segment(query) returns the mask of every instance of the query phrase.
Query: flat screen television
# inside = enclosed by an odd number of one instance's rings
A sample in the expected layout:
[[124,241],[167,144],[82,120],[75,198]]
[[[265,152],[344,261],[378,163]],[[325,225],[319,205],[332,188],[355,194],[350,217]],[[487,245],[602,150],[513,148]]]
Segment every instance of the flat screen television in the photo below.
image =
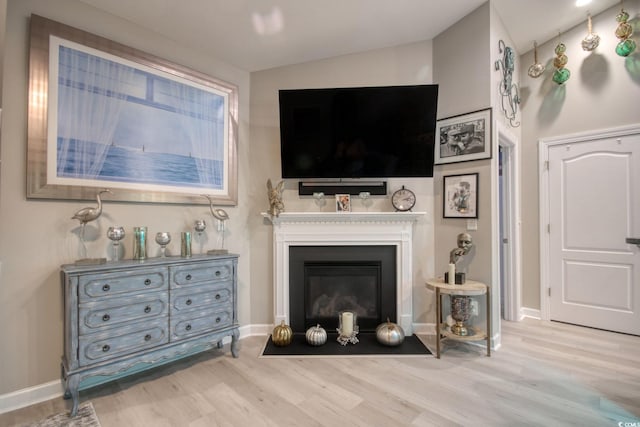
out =
[[432,177],[438,89],[438,85],[414,85],[408,86],[362,87],[279,90],[282,177],[302,179],[384,178],[401,177]]

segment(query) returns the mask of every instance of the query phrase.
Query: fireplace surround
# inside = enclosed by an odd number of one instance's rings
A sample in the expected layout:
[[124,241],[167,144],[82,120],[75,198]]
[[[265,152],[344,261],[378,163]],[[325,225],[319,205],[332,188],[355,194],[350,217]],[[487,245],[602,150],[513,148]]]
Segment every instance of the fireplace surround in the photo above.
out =
[[393,246],[395,250],[395,261],[396,295],[395,299],[396,319],[389,319],[401,325],[406,334],[413,334],[413,318],[412,295],[413,289],[412,244],[413,224],[419,219],[425,216],[425,212],[354,212],[346,213],[318,212],[284,212],[275,218],[263,212],[263,217],[269,219],[273,225],[274,265],[273,277],[274,289],[274,323],[279,325],[282,320],[289,324],[291,320],[289,303],[290,299],[290,248],[297,246]]

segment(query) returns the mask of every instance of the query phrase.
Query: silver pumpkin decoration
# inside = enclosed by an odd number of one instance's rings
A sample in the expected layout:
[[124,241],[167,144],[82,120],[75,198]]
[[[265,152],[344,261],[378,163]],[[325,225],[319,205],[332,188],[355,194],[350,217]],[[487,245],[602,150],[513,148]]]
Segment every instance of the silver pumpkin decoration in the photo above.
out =
[[389,346],[397,346],[401,344],[404,340],[405,335],[402,327],[392,322],[391,323],[388,318],[386,322],[379,325],[376,329],[376,337],[378,342],[384,345]]
[[327,333],[325,329],[317,325],[309,328],[306,332],[305,336],[308,343],[313,346],[320,346],[325,344],[327,340]]

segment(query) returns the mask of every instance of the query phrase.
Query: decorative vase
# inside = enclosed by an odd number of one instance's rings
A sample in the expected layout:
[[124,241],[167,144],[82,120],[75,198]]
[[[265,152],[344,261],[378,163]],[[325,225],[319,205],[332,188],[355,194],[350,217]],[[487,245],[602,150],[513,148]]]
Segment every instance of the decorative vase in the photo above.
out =
[[325,344],[327,340],[327,333],[325,329],[317,325],[309,328],[306,332],[305,336],[308,343],[313,346],[320,346]]
[[275,346],[286,346],[290,344],[293,336],[292,330],[289,326],[285,324],[284,319],[280,325],[276,326],[273,330],[272,335],[272,340]]
[[376,329],[376,337],[378,342],[384,345],[389,346],[398,346],[404,341],[405,335],[402,327],[392,322],[391,323],[387,317],[387,321],[379,325]]
[[140,227],[134,227],[134,237],[133,260],[142,260],[146,259],[147,255],[147,227],[142,226]]
[[451,316],[457,322],[451,326],[451,332],[456,335],[463,336],[469,335],[469,330],[464,323],[469,320],[471,311],[471,299],[469,296],[457,295],[451,295]]

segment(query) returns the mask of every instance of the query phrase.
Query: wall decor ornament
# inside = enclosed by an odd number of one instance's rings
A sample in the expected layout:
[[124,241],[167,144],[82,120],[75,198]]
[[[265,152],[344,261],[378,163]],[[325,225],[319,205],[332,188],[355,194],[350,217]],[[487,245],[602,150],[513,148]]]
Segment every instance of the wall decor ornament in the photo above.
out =
[[515,55],[513,49],[505,45],[504,40],[498,40],[499,52],[504,56],[495,62],[495,70],[502,71],[502,80],[499,87],[499,91],[502,98],[502,110],[512,127],[518,127],[521,123],[516,120],[517,116],[518,106],[520,103],[519,92],[517,84],[513,82],[513,75],[515,67]]
[[541,76],[544,72],[546,67],[541,63],[538,60],[537,42],[534,41],[534,63],[529,67],[528,71],[528,75],[533,78],[537,78]]
[[[636,44],[634,40],[630,38],[633,33],[633,27],[627,22],[629,18],[629,14],[621,7],[621,11],[616,17],[616,21],[619,23],[615,31],[615,35],[621,41],[616,46],[615,51],[619,56],[626,57],[635,51],[636,47]],[[620,5],[622,6],[622,0]]]
[[136,49],[37,15],[30,16],[29,83],[27,165],[27,198],[88,200],[100,187],[111,187],[115,192],[111,200],[146,203],[204,204],[199,194],[206,192],[214,195],[218,204],[237,205],[237,155],[238,87],[234,85]]
[[581,43],[583,51],[591,51],[595,50],[598,46],[600,42],[600,37],[592,31],[592,19],[590,14],[588,14],[588,20],[587,18],[588,28],[588,33],[582,41]]
[[554,82],[560,85],[564,84],[570,77],[570,72],[565,66],[568,62],[568,58],[566,54],[566,46],[561,42],[559,42],[555,49],[556,58],[554,58],[554,64],[555,70],[552,78]]

